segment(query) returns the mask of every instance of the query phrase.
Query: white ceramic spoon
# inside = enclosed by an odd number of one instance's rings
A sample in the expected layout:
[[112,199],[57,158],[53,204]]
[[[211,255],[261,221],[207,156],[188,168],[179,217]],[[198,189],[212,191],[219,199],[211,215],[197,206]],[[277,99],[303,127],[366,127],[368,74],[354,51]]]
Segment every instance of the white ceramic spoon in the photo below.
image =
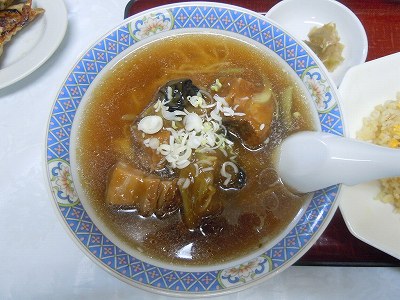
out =
[[335,184],[342,183],[348,185],[353,185],[374,180],[383,178],[400,176],[400,150],[379,146],[365,142],[320,132],[299,132],[285,139],[281,146],[277,166],[278,173],[284,183],[296,191],[304,193],[318,190]]

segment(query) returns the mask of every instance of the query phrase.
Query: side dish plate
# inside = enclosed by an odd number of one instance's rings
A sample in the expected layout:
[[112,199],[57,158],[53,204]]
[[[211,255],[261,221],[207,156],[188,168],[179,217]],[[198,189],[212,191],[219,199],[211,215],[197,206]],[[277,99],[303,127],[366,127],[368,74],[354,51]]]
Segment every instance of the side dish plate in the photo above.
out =
[[[343,185],[340,197],[340,208],[346,224],[351,233],[359,239],[380,250],[400,259],[400,213],[395,212],[392,205],[383,203],[375,198],[381,188],[378,180],[350,187]],[[396,93],[400,92],[400,52],[351,68],[346,75],[339,90],[343,98],[342,106],[349,137],[355,138],[357,131],[361,129],[363,118],[369,116],[375,107],[380,104],[384,104],[388,100],[396,100]]]
[[300,78],[314,102],[318,112],[322,130],[338,135],[343,135],[344,131],[337,92],[333,83],[312,53],[308,53],[303,44],[277,25],[255,12],[229,5],[205,2],[189,2],[168,5],[149,10],[133,16],[105,35],[89,48],[73,67],[60,89],[51,112],[47,129],[46,144],[46,170],[53,203],[62,222],[81,249],[100,266],[118,278],[130,284],[150,291],[177,296],[208,296],[233,292],[256,284],[289,267],[309,249],[329,223],[338,205],[337,198],[340,186],[333,186],[315,193],[304,214],[285,237],[271,248],[241,264],[224,269],[196,272],[168,269],[141,260],[126,253],[114,244],[100,231],[87,214],[79,199],[71,174],[70,163],[70,135],[76,112],[84,95],[98,74],[108,64],[120,53],[144,39],[170,31],[193,28],[209,31],[216,30],[236,33],[250,38],[264,47],[268,47],[284,60]]
[[364,28],[361,22],[353,12],[343,4],[338,1],[332,0],[285,0],[278,3],[267,12],[266,16],[275,21],[298,38],[304,40],[308,40],[307,35],[314,26],[319,26],[332,22],[336,24],[336,27],[341,40],[340,41],[344,46],[343,54],[344,60],[333,72],[329,73],[338,87],[348,69],[354,66],[365,62],[368,51],[368,39]]
[[33,72],[49,59],[56,50],[62,41],[66,31],[68,22],[67,15],[67,11],[63,0],[35,0],[32,5],[34,7],[40,7],[45,9],[45,13],[29,24],[19,32],[5,45],[3,54],[0,58],[0,89],[8,86],[24,78]]

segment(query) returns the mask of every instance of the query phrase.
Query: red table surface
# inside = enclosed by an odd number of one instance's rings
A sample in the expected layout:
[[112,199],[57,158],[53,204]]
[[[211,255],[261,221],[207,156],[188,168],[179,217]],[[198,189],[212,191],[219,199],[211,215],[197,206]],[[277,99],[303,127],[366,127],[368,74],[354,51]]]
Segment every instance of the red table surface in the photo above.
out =
[[[370,266],[400,266],[400,261],[393,257],[370,246],[354,237],[347,228],[339,209],[338,209],[328,227],[317,241],[312,247],[295,265]],[[400,51],[400,0],[344,0],[339,2],[341,2],[353,11],[361,21],[367,33],[369,43],[367,61],[398,52]],[[170,3],[183,2],[176,0],[130,0],[126,7],[125,18],[150,8]],[[257,12],[264,13],[280,1],[272,0],[220,0],[215,2],[227,3],[243,7]]]

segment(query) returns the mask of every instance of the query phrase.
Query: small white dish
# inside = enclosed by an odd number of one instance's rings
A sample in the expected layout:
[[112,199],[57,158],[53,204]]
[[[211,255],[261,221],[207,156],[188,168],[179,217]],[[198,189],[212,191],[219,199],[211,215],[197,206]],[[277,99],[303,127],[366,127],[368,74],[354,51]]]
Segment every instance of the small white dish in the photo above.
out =
[[40,7],[45,9],[45,13],[15,35],[4,47],[4,51],[0,59],[0,89],[10,85],[22,79],[33,72],[51,57],[62,41],[66,31],[68,22],[67,11],[63,0],[37,0],[33,2],[33,7]]
[[[383,203],[375,199],[380,187],[378,180],[354,186],[343,186],[339,197],[340,208],[346,224],[351,233],[359,239],[380,250],[400,259],[400,214],[393,211],[392,205]],[[376,105],[381,104],[388,100],[396,99],[396,93],[400,91],[400,52],[395,54],[388,56],[351,68],[345,76],[339,90],[342,96],[342,107],[349,138],[355,138],[356,132],[362,128],[362,119],[370,115]]]
[[333,21],[336,25],[338,33],[341,39],[341,43],[345,46],[343,53],[344,61],[332,72],[328,72],[331,76],[337,86],[339,86],[345,74],[349,68],[362,63],[366,60],[368,49],[368,42],[366,33],[364,28],[357,16],[348,8],[339,2],[332,0],[284,0],[275,5],[266,13],[266,17],[272,19],[297,38],[301,40],[306,40],[309,32],[314,26],[321,26]]

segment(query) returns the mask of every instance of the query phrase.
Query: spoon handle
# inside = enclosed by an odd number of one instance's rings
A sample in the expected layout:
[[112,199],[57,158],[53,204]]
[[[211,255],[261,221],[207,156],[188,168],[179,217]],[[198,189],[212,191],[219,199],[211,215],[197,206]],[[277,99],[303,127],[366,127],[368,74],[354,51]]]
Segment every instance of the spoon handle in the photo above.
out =
[[318,190],[335,184],[342,183],[348,185],[353,185],[378,179],[400,176],[400,150],[383,147],[357,140],[320,132],[299,132],[285,139],[281,146],[278,161],[278,173],[284,183],[296,191],[305,193]]

